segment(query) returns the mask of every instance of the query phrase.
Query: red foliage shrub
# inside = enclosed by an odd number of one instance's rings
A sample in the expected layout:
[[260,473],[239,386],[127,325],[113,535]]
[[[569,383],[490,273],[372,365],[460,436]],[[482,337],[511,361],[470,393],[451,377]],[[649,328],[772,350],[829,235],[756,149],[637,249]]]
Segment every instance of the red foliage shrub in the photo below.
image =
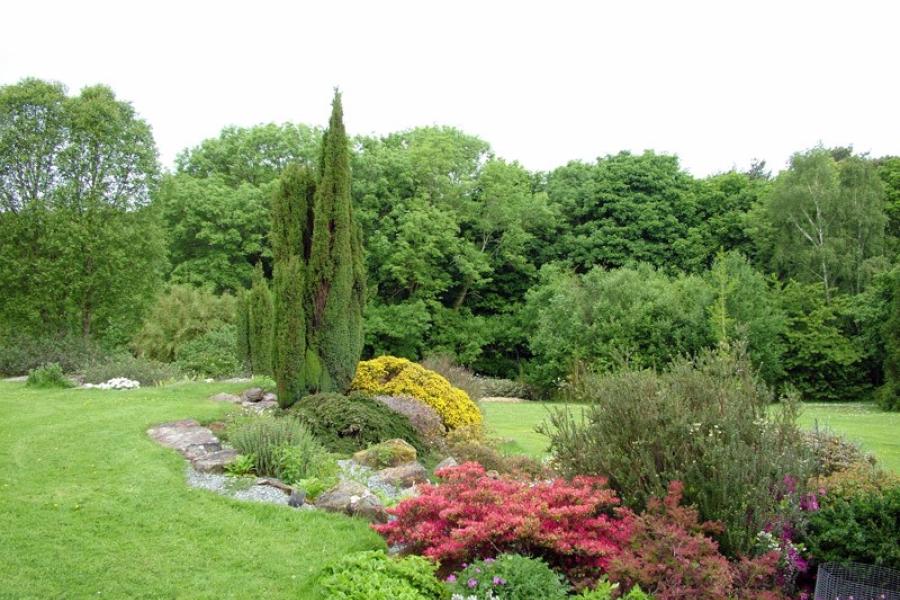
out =
[[777,577],[779,554],[774,552],[753,559],[743,558],[732,565],[719,551],[718,544],[707,535],[722,533],[722,525],[714,522],[700,523],[697,509],[681,505],[683,485],[677,481],[669,483],[668,494],[663,500],[654,498],[649,501],[646,511],[634,519],[632,537],[628,546],[609,566],[609,579],[622,583],[626,589],[638,585],[658,600],[690,599],[695,600],[719,600],[723,598],[738,598],[744,600],[778,600],[784,598],[778,588]]
[[373,527],[391,543],[404,544],[411,551],[439,560],[444,568],[507,552],[539,557],[578,584],[588,583],[599,577],[629,540],[633,515],[626,509],[620,508],[615,492],[606,487],[606,480],[598,477],[577,477],[571,481],[558,479],[548,482],[521,481],[506,477],[486,477],[484,468],[476,463],[466,463],[460,466],[441,470],[436,473],[442,484],[422,486],[420,496],[405,501],[390,511],[398,518],[390,523]]
[[627,588],[638,585],[659,600],[669,600],[686,598],[715,600],[730,597],[733,591],[732,574],[728,561],[719,553],[717,543],[704,534],[721,532],[721,526],[716,523],[699,523],[697,509],[680,506],[683,486],[680,482],[671,482],[667,497],[662,500],[654,498],[649,501],[646,511],[634,520],[632,537],[628,548],[613,560],[609,568],[610,579],[620,582]]
[[779,551],[772,551],[755,558],[742,557],[732,564],[735,597],[741,600],[784,600],[789,597],[782,592],[779,580],[779,562],[781,558]]

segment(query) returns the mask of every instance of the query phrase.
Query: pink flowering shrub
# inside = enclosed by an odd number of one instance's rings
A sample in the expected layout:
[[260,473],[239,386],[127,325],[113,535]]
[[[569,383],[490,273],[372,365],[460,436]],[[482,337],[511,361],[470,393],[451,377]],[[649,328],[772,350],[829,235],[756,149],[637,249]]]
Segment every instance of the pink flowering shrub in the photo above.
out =
[[427,485],[420,488],[421,495],[405,501],[390,511],[397,518],[391,523],[372,526],[391,543],[405,545],[408,550],[440,561],[445,569],[505,552],[538,557],[579,585],[590,583],[601,575],[629,540],[633,515],[626,509],[621,508],[615,492],[606,487],[606,479],[597,477],[577,477],[570,481],[558,479],[547,482],[521,481],[506,477],[489,477],[478,463],[466,463],[460,466],[441,470],[435,474],[443,481],[438,485]]

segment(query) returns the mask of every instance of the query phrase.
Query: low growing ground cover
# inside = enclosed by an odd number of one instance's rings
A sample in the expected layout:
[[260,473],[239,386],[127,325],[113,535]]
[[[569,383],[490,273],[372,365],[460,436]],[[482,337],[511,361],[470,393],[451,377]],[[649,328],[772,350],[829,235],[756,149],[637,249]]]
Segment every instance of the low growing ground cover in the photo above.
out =
[[[900,414],[881,411],[874,404],[862,403],[804,403],[799,422],[805,428],[826,427],[862,445],[863,449],[874,454],[885,468],[900,474]],[[535,431],[535,427],[547,418],[548,411],[565,405],[554,403],[528,402],[517,403],[483,402],[482,407],[486,423],[495,435],[509,441],[503,446],[507,451],[538,457],[544,455],[547,447],[547,438]]]
[[275,506],[240,502],[188,487],[184,480],[185,461],[181,456],[154,443],[144,432],[152,424],[186,418],[211,420],[222,416],[230,407],[205,400],[212,392],[236,392],[247,385],[184,384],[128,391],[28,389],[23,383],[0,382],[0,561],[4,566],[0,596],[19,598],[83,597],[212,598],[232,597],[317,598],[316,579],[325,564],[351,551],[383,549],[385,544],[364,522],[317,511],[297,511]]

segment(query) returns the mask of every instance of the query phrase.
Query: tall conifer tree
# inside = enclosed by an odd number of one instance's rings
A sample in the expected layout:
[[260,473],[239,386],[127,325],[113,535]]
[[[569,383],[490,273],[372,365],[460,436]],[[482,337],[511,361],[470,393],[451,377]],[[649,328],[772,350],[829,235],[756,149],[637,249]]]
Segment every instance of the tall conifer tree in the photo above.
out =
[[343,115],[340,92],[335,91],[329,125],[324,136],[315,199],[312,243],[308,268],[309,344],[314,348],[322,367],[318,389],[342,391],[348,387],[353,377],[362,349],[362,314],[365,292],[365,275],[362,256],[360,235],[353,219],[351,201],[350,148],[343,122]]
[[298,165],[290,165],[285,170],[273,197],[271,238],[274,262],[275,327],[273,353],[274,376],[278,387],[278,397],[282,406],[290,406],[306,393],[313,375],[309,371],[312,361],[306,360],[307,348],[307,317],[304,304],[305,297],[306,265],[311,244],[312,212],[315,190],[315,178],[308,168]]
[[323,391],[342,391],[349,387],[362,351],[363,339],[362,316],[365,299],[365,270],[362,253],[361,233],[353,218],[350,191],[351,180],[349,143],[344,127],[340,93],[336,91],[329,126],[324,135],[316,181],[307,168],[296,166],[286,169],[273,200],[272,244],[275,263],[274,271],[276,298],[275,372],[281,406],[293,405],[304,393]]
[[253,276],[252,284],[249,294],[249,332],[252,370],[255,375],[272,375],[272,356],[274,316],[274,311],[272,297],[264,276],[261,263],[257,263]]

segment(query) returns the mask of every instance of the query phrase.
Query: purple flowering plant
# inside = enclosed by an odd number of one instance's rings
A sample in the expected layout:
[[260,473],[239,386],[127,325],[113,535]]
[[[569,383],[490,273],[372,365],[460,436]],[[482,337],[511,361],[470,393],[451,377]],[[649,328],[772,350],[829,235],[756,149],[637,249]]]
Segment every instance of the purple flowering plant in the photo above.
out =
[[495,558],[489,558],[475,561],[456,573],[448,576],[445,581],[453,597],[468,600],[493,600],[499,598],[515,598],[523,600],[564,600],[569,590],[568,584],[543,561],[539,559],[513,554],[503,554]]

